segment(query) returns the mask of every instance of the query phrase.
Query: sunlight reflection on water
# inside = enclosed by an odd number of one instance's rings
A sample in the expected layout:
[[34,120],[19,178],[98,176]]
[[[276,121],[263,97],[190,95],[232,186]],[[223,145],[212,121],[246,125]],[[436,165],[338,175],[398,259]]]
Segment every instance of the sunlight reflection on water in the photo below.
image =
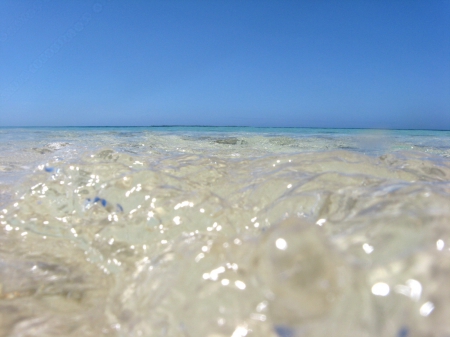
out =
[[[47,146],[52,152],[35,153],[36,141],[19,143],[22,152],[16,159],[7,151],[0,152],[1,166],[13,160],[28,164],[33,170],[19,169],[21,177],[2,180],[8,195],[0,211],[0,308],[4,314],[0,321],[0,334],[7,336],[31,335],[66,336],[306,336],[445,336],[450,330],[448,322],[450,291],[446,290],[450,274],[449,228],[450,166],[441,148],[428,151],[403,151],[389,142],[378,142],[368,155],[362,150],[339,150],[342,139],[305,138],[297,143],[256,134],[232,136],[242,141],[213,142],[211,138],[183,140],[175,134],[138,134],[126,147],[120,147],[117,135],[92,135],[79,144],[67,139],[64,146]],[[345,142],[356,144],[359,139],[348,136]],[[314,150],[301,150],[307,142]]]

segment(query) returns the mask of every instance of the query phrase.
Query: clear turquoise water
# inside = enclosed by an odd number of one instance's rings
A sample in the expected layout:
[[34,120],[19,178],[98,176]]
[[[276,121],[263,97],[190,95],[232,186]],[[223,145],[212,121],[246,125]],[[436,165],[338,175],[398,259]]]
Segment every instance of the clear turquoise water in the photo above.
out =
[[[58,142],[72,142],[78,145],[87,137],[97,140],[103,136],[109,136],[113,145],[126,137],[128,144],[138,143],[150,135],[171,135],[189,137],[193,139],[199,139],[207,137],[225,138],[230,137],[237,137],[243,140],[257,136],[265,137],[271,139],[278,137],[285,137],[291,142],[285,142],[286,149],[296,147],[296,141],[309,140],[329,140],[329,148],[311,147],[311,150],[322,150],[332,149],[336,147],[359,152],[376,154],[388,151],[411,149],[417,151],[431,152],[443,156],[448,156],[448,151],[450,147],[450,131],[414,130],[385,130],[363,129],[331,129],[309,128],[266,128],[244,127],[185,127],[181,126],[167,127],[161,127],[78,127],[44,128],[0,128],[0,145],[3,150],[25,147],[35,144],[44,144],[51,141]],[[253,142],[248,145],[257,147],[257,143]],[[340,141],[345,144],[331,144]],[[302,147],[298,150],[308,150],[308,148]],[[93,142],[93,146],[100,146]]]
[[450,138],[448,131],[213,127],[102,127],[98,128],[0,128],[0,336],[201,336],[218,337],[391,336],[395,337],[450,336],[450,289]]

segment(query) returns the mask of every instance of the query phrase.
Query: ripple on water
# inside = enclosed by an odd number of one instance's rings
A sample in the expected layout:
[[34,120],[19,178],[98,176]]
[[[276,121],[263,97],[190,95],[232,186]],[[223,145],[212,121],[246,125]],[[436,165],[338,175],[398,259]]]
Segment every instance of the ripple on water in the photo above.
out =
[[[446,286],[450,276],[449,186],[450,166],[444,159],[412,153],[389,153],[379,157],[353,152],[264,153],[247,156],[231,156],[226,145],[238,145],[239,138],[225,138],[225,143],[205,139],[206,153],[171,151],[140,152],[136,156],[112,149],[103,149],[72,158],[70,162],[50,160],[31,175],[14,185],[16,193],[0,213],[0,312],[0,335],[13,336],[36,334],[51,336],[282,336],[405,336],[444,335],[450,331],[448,322],[450,293]],[[223,148],[223,152],[210,150],[211,142]],[[278,145],[287,140],[280,138]]]

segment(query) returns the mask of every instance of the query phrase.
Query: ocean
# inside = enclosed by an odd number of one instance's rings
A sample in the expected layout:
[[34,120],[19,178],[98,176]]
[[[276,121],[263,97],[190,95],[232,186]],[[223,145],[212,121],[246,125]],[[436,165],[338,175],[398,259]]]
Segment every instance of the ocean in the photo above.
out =
[[288,337],[319,336],[354,337],[397,337],[450,336],[450,131],[221,127],[68,127],[64,128],[0,128],[0,336],[47,336]]

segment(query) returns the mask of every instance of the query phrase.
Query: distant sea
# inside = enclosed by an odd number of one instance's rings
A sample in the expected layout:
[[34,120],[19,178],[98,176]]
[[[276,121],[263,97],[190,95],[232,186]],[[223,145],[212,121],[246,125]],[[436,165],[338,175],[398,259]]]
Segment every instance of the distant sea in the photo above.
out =
[[104,127],[0,128],[0,336],[203,336],[216,337],[391,336],[395,337],[450,336],[450,131],[292,128],[214,127]]

